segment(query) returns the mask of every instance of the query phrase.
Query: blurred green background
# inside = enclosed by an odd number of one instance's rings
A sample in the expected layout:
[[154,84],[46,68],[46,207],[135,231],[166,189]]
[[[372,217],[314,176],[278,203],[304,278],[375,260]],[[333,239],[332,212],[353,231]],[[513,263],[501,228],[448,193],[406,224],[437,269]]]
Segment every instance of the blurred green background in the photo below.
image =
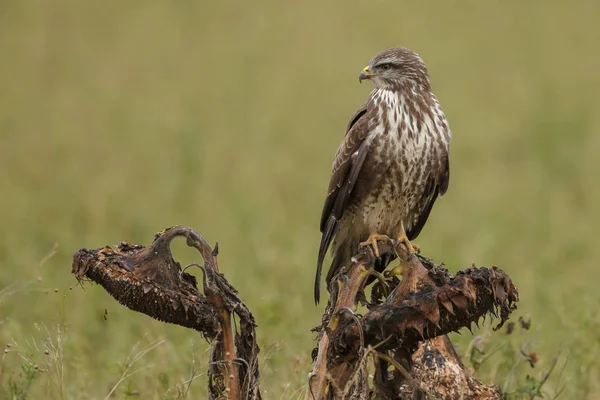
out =
[[[205,392],[207,343],[192,331],[162,324],[123,308],[98,286],[79,287],[70,272],[72,254],[81,247],[96,248],[122,241],[149,244],[155,232],[175,224],[191,225],[212,242],[220,241],[220,267],[253,311],[259,325],[264,396],[268,399],[293,399],[304,393],[314,336],[309,330],[318,324],[323,307],[313,305],[312,289],[319,234],[318,225],[332,159],[350,116],[368,95],[371,85],[358,85],[357,75],[376,52],[400,44],[418,51],[429,67],[433,87],[447,113],[453,133],[450,190],[438,204],[418,241],[424,253],[456,270],[475,264],[499,266],[511,276],[521,292],[521,302],[512,320],[532,318],[531,330],[506,335],[487,326],[478,332],[487,358],[477,372],[481,378],[514,393],[533,380],[540,381],[558,354],[559,363],[542,389],[548,399],[562,390],[562,399],[600,399],[600,313],[598,224],[600,125],[600,3],[592,1],[420,2],[279,2],[41,1],[5,0],[0,3],[0,169],[0,346],[10,345],[0,356],[0,397],[89,399],[141,397],[150,399],[201,398]],[[452,337],[470,367],[472,336],[466,332]],[[174,250],[181,263],[199,260],[181,241]],[[532,369],[518,350],[537,353],[540,362]]]

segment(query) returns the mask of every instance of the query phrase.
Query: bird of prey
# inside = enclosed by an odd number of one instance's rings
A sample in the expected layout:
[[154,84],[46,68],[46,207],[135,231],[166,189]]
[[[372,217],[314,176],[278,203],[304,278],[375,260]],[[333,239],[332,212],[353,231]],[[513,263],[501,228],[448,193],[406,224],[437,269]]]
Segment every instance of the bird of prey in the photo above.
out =
[[[369,80],[375,85],[365,104],[359,108],[349,121],[345,135],[335,155],[332,172],[320,222],[321,238],[314,291],[315,303],[319,302],[322,264],[327,251],[332,242],[333,260],[326,279],[328,285],[340,268],[349,262],[360,246],[371,246],[378,259],[377,239],[390,238],[403,241],[411,248],[410,241],[419,235],[437,198],[446,192],[449,182],[449,146],[451,134],[445,115],[436,97],[432,92],[428,72],[422,58],[410,49],[398,47],[385,50],[376,55],[360,73],[358,81]],[[384,269],[388,263],[379,259],[379,269]]]

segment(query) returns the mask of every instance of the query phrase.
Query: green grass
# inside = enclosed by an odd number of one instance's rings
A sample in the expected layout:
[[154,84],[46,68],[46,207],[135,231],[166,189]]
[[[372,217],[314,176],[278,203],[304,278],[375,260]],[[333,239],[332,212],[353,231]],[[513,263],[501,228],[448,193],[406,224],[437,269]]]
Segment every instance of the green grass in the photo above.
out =
[[[206,384],[207,343],[192,331],[165,325],[123,308],[98,286],[78,287],[70,272],[71,254],[82,247],[94,248],[122,241],[148,244],[156,231],[175,224],[191,225],[211,241],[220,241],[220,266],[255,314],[262,353],[262,387],[267,399],[290,399],[304,391],[314,337],[309,330],[319,322],[322,307],[313,307],[312,286],[319,238],[318,223],[332,158],[351,113],[366,99],[370,85],[358,85],[357,74],[375,53],[389,46],[405,45],[419,52],[429,66],[433,85],[453,128],[450,189],[438,204],[418,241],[424,253],[456,270],[472,264],[497,265],[510,274],[521,293],[517,317],[531,317],[532,329],[509,336],[486,327],[476,333],[484,339],[483,351],[490,355],[477,369],[478,376],[513,393],[542,377],[560,352],[559,364],[542,389],[548,399],[561,390],[564,399],[600,399],[600,313],[598,224],[600,125],[599,2],[586,1],[421,3],[417,2],[210,2],[108,2],[8,0],[0,4],[0,186],[0,346],[11,345],[0,357],[0,398],[103,399],[112,391],[113,398],[202,398]],[[454,338],[461,354],[467,355],[472,337],[467,331]],[[182,263],[198,258],[180,242],[174,248]],[[538,354],[539,362],[532,370],[518,348]]]

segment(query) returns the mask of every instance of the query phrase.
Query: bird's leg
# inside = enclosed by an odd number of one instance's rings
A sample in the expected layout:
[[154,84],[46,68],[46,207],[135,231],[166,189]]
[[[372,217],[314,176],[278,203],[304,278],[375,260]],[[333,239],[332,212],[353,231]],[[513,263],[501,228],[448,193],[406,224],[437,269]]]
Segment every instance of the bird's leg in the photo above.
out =
[[411,243],[406,234],[406,233],[403,222],[401,222],[401,231],[400,235],[395,239],[397,240],[405,245],[409,253],[419,253],[420,251],[420,247],[416,244],[415,243]]
[[378,240],[392,240],[386,235],[372,233],[366,241],[360,243],[359,245],[362,249],[362,247],[371,246],[376,257],[376,258],[380,258],[380,254],[377,243]]

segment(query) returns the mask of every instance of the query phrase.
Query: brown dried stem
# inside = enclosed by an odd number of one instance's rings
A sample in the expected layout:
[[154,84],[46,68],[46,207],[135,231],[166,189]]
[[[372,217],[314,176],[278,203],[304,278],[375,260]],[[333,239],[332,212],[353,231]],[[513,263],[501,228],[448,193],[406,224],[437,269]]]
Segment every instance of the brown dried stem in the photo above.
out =
[[[329,332],[335,329],[341,314],[345,313],[352,314],[355,307],[356,297],[369,273],[365,267],[365,264],[357,262],[349,266],[347,274],[339,275],[340,281],[336,282],[338,285],[338,289],[333,289],[337,295],[331,297],[323,318],[323,324],[329,329],[322,329],[319,344],[319,351],[316,359],[315,366],[309,376],[309,387],[307,393],[307,399],[319,399],[323,397],[328,386],[328,379],[331,379],[331,375],[328,370],[328,363],[327,356],[330,343]],[[332,383],[334,387],[344,387],[339,384],[345,384],[345,377],[350,376],[353,370],[345,369],[346,364],[341,364],[333,375],[337,378]]]

